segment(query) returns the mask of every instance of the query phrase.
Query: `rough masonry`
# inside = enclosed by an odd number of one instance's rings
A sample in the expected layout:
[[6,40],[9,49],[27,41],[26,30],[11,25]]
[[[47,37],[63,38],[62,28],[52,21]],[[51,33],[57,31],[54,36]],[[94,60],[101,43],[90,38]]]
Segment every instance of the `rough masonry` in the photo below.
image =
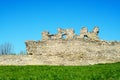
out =
[[37,41],[31,40],[26,41],[25,43],[26,45],[27,55],[6,55],[0,56],[0,65],[91,65],[101,63],[109,63],[120,62],[120,42],[116,41],[109,41],[101,40],[98,36],[99,32],[99,28],[98,27],[94,27],[92,31],[89,32],[87,28],[85,27],[84,27],[80,30],[80,34],[79,35],[75,34],[75,33],[74,29],[64,29],[58,28],[57,30],[59,31],[55,34],[51,34],[47,31],[43,31],[42,34],[42,40]]
[[88,33],[88,29],[85,27],[84,27],[80,30],[80,34],[79,35],[75,34],[75,33],[74,29],[64,29],[58,28],[58,33],[56,34],[50,34],[49,32],[45,31],[42,32],[42,40],[40,41],[36,41],[30,40],[32,41],[27,41],[25,42],[26,46],[27,54],[30,55],[51,55],[62,54],[66,54],[75,53],[73,54],[80,53],[87,53],[89,52],[85,50],[89,50],[95,52],[95,50],[97,50],[96,53],[97,53],[102,50],[105,46],[108,47],[112,46],[113,44],[112,42],[104,41],[100,40],[98,36],[99,30],[99,28],[98,27],[94,27],[93,31],[89,32]]
[[[74,44],[79,44],[77,45],[81,44],[81,40],[87,40],[91,41],[89,40],[99,41],[98,32],[99,34],[99,29],[98,27],[94,27],[93,31],[89,32],[88,33],[88,29],[85,27],[83,27],[80,31],[80,35],[76,35],[74,29],[64,29],[58,28],[58,33],[56,34],[50,34],[49,32],[45,31],[42,32],[42,40],[40,41],[27,41],[25,42],[26,44],[27,53],[30,55],[38,54],[40,55],[49,54],[49,52],[55,53],[60,52],[58,53],[62,53],[65,48],[67,52],[68,47],[69,49],[68,53],[70,51],[71,53],[71,48],[70,48],[71,46],[76,48],[76,49],[79,47]],[[64,49],[61,48],[65,47],[64,48]]]

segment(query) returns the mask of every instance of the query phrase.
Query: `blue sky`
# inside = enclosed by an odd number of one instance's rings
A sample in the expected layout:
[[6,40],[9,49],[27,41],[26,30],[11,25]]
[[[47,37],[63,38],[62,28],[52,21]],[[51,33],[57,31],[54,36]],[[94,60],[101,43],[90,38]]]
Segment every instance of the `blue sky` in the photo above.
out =
[[57,33],[57,28],[60,27],[65,29],[68,28],[74,28],[76,34],[79,34],[81,27],[85,26],[88,27],[89,31],[91,31],[94,27],[95,26],[99,26],[100,30],[99,36],[101,39],[108,40],[116,40],[120,41],[120,0],[0,0],[0,44],[4,43],[5,42],[9,42],[14,45],[14,52],[18,53],[19,52],[22,50],[25,50],[25,46],[24,42],[27,40],[40,40],[41,38],[41,32],[45,30],[50,31],[51,34]]

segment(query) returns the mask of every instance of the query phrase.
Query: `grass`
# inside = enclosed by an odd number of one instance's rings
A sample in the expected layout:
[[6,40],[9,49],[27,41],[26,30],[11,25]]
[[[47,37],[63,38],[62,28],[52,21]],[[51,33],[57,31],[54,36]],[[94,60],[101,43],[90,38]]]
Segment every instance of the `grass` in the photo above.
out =
[[0,66],[0,80],[120,80],[120,63],[114,63],[110,64],[102,64],[86,66],[37,66],[39,65],[33,66]]

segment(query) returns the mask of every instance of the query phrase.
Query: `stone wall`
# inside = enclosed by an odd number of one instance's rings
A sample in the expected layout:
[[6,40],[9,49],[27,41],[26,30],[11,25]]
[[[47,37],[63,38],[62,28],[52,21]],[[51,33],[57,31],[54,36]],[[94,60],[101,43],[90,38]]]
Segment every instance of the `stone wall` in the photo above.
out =
[[[101,51],[99,50],[106,46],[107,47],[112,46],[112,43],[110,42],[100,40],[98,36],[99,30],[99,29],[100,28],[96,27],[92,30],[94,31],[88,32],[88,29],[85,27],[83,27],[80,31],[80,35],[77,35],[73,32],[76,32],[72,29],[64,29],[58,28],[58,33],[56,34],[50,34],[50,33],[46,31],[42,32],[42,40],[40,41],[26,41],[25,44],[26,42],[26,46],[27,54],[30,55],[52,55],[61,54],[80,53],[89,53],[85,50],[88,48],[90,50],[97,50],[98,47],[98,50]],[[66,36],[64,39],[63,37],[66,35]],[[96,46],[98,46],[97,49]]]
[[[42,50],[42,52],[33,54],[34,55],[4,55],[0,55],[0,65],[75,65],[91,65],[101,63],[109,63],[120,62],[120,43],[118,42],[96,42],[82,41],[82,39],[80,43],[80,41],[74,41],[77,43],[71,43],[69,44],[65,42],[67,41],[63,41],[59,46],[55,47],[56,45],[60,42],[57,42],[57,44],[53,43],[55,44],[50,43],[48,47],[45,46],[45,43],[43,46],[41,50],[40,48],[38,52]],[[64,43],[68,44],[69,45],[65,45]],[[68,47],[69,48],[64,48],[66,47]],[[44,49],[47,48],[47,50]],[[46,53],[47,51],[48,53],[48,54]],[[52,47],[49,46],[51,45]],[[64,45],[64,47],[62,46]],[[72,45],[74,46],[71,46]],[[61,50],[58,50],[59,49]],[[51,51],[53,52],[50,52]]]
[[99,30],[99,29],[100,28],[96,27],[92,30],[94,31],[88,32],[88,28],[84,27],[80,30],[80,34],[78,35],[76,35],[74,30],[72,29],[64,29],[58,28],[58,33],[56,34],[50,34],[50,33],[46,31],[42,32],[42,40],[38,41],[33,41],[33,40],[25,42],[26,46],[27,54],[29,55],[0,55],[0,65],[89,65],[101,63],[109,63],[120,62],[120,42],[114,41],[113,42],[100,40],[98,36]]

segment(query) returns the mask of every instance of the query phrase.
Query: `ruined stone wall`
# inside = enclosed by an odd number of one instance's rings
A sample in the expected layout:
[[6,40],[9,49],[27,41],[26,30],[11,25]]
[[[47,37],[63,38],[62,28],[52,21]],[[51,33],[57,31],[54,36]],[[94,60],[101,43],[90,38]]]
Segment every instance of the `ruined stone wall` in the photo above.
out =
[[98,36],[99,30],[98,26],[94,28],[93,31],[90,32],[89,33],[87,28],[83,27],[80,31],[80,35],[76,35],[74,30],[72,29],[64,29],[58,28],[58,33],[54,34],[50,34],[50,33],[46,31],[42,32],[42,40],[38,41],[36,41],[30,40],[25,42],[26,46],[27,54],[29,55],[19,55],[21,56],[15,55],[8,55],[0,56],[0,65],[88,65],[102,63],[109,63],[120,62],[120,42],[114,41],[112,42],[100,40]]
[[[29,45],[28,47],[27,45],[27,51],[28,51],[27,53],[31,55],[31,54],[34,55],[49,55],[64,54],[70,54],[74,53],[74,54],[78,53],[82,54],[80,53],[88,53],[90,49],[91,52],[95,52],[97,53],[103,49],[103,51],[105,47],[107,52],[107,47],[109,48],[113,47],[117,52],[117,50],[120,51],[119,49],[118,50],[116,45],[119,43],[116,44],[116,43],[109,42],[111,43],[109,43],[105,41],[95,41],[97,42],[87,40],[85,41],[81,39],[76,39],[78,40],[68,40],[70,41],[66,40],[54,40],[40,41],[36,42],[38,41],[32,41],[31,44],[28,43],[29,41],[25,43]],[[119,46],[118,49],[119,48],[120,48]],[[119,45],[120,47],[120,44]]]
[[[98,53],[103,50],[103,52],[105,47],[107,52],[107,48],[109,48],[113,47],[115,51],[120,51],[119,49],[115,47],[117,44],[120,44],[120,43],[115,43],[114,44],[116,44],[114,47],[113,43],[111,42],[103,41],[99,39],[98,35],[99,31],[99,28],[97,27],[94,28],[93,31],[90,32],[89,33],[87,28],[83,27],[80,31],[80,35],[77,35],[75,34],[73,29],[64,29],[58,28],[58,33],[56,34],[50,34],[50,33],[45,31],[43,32],[42,33],[42,40],[40,41],[26,41],[25,44],[26,42],[26,46],[27,54],[30,55],[48,55],[65,54],[70,54],[74,53],[75,54],[80,53],[78,54],[85,53],[83,54],[87,53],[91,53],[89,51],[93,52]],[[66,38],[63,38],[64,35],[66,35]]]
[[26,44],[28,50],[27,50],[29,55],[0,55],[0,65],[89,65],[101,63],[109,63],[120,62],[120,42],[114,41],[115,42],[99,41],[93,41],[81,39],[73,40],[64,40],[60,39],[62,40],[56,40],[38,41],[27,41]]

